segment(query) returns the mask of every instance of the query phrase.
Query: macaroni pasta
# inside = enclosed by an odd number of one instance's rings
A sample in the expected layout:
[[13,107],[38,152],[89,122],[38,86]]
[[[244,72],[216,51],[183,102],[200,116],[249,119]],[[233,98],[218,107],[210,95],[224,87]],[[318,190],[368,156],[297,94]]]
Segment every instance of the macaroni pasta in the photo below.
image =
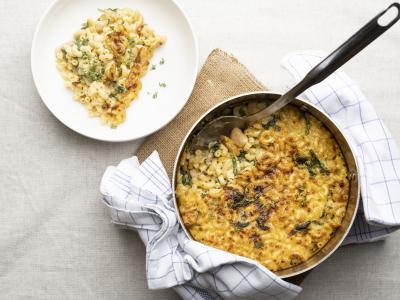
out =
[[75,99],[85,105],[89,112],[89,116],[98,116],[106,124],[114,128],[125,121],[126,115],[126,110],[137,96],[141,88],[141,79],[147,72],[149,63],[155,49],[162,45],[165,41],[165,37],[157,36],[151,28],[144,23],[141,13],[130,9],[101,9],[102,14],[96,21],[89,19],[82,25],[82,29],[74,33],[74,40],[61,45],[56,52],[56,58],[57,66],[65,81],[65,86],[73,91]]

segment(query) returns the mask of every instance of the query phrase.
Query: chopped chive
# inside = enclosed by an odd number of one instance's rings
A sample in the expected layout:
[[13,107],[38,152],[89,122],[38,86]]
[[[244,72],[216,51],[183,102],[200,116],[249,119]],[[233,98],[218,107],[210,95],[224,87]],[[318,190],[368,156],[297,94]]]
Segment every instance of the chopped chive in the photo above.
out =
[[317,220],[313,220],[312,223],[318,225],[322,225],[325,223],[323,221]]
[[305,133],[307,136],[310,132],[311,127],[311,123],[308,115],[305,111],[301,111],[301,114],[305,122]]
[[300,224],[296,225],[295,230],[298,231],[302,231],[307,229],[311,223],[311,221],[305,221],[307,222],[299,223]]
[[243,198],[243,199],[238,201],[234,201],[233,203],[229,205],[230,208],[235,209],[239,208],[240,207],[246,207],[254,202],[254,200],[249,198]]
[[237,161],[235,156],[233,154],[231,157],[233,168],[233,172],[236,177],[237,174]]
[[329,173],[328,169],[325,166],[319,159],[316,154],[313,150],[310,150],[311,160],[311,164],[318,167],[321,173],[325,173],[323,174]]
[[117,85],[116,88],[115,87],[117,93],[125,93],[127,91],[125,87],[121,85]]
[[246,156],[247,152],[243,150],[240,150],[239,158],[240,160],[244,160],[245,158],[245,154]]
[[297,224],[294,228],[289,234],[289,236],[291,236],[297,233],[301,232],[305,232],[307,231],[309,226],[311,223],[311,221],[308,221],[304,222]]
[[247,225],[248,227],[250,223],[248,222],[234,222],[233,225],[235,226],[235,230],[239,231],[247,227]]
[[274,115],[272,118],[265,123],[262,123],[262,127],[267,130],[271,128],[277,129],[277,122],[278,120],[276,116]]
[[254,247],[257,249],[261,249],[265,246],[264,245],[261,241],[258,241],[254,242]]
[[182,183],[183,185],[187,185],[191,186],[192,184],[192,178],[188,170],[184,169],[180,172],[182,172]]

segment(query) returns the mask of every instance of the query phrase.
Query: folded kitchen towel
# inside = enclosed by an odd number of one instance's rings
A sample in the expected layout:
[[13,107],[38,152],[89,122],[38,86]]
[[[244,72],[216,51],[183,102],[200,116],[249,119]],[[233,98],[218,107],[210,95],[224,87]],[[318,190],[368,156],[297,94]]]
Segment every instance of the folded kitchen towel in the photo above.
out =
[[116,167],[108,167],[103,177],[100,188],[104,203],[110,207],[112,221],[116,224],[132,229],[136,229],[146,246],[146,274],[149,288],[154,289],[173,287],[183,299],[223,299],[227,298],[236,299],[292,299],[301,291],[300,287],[284,281],[263,266],[252,260],[212,248],[188,238],[180,226],[173,203],[171,185],[167,174],[157,152],[153,152],[141,165],[136,157],[124,160]]
[[[136,229],[146,246],[146,266],[148,285],[152,289],[173,287],[183,299],[219,299],[223,298],[264,299],[290,299],[299,294],[302,288],[284,281],[256,262],[251,260],[208,247],[199,243],[188,239],[179,225],[173,204],[169,178],[157,152],[153,152],[141,165],[136,157],[124,160],[116,167],[108,167],[101,182],[101,191],[104,203],[110,207],[112,222],[130,229]],[[400,218],[398,202],[395,197],[399,182],[397,174],[399,156],[395,145],[389,133],[356,86],[342,71],[338,71],[324,82],[306,92],[304,96],[327,112],[346,133],[357,153],[357,158],[360,168],[363,202],[353,227],[345,241],[347,243],[371,241],[382,238],[396,229]],[[298,80],[324,56],[314,52],[302,52],[287,56],[283,61],[283,66]],[[381,126],[381,132],[374,127],[364,124],[372,123]],[[370,169],[365,165],[370,162],[376,168]],[[368,174],[377,172],[376,167],[381,171],[379,179],[377,174]],[[387,143],[387,147],[379,144],[381,140]],[[386,193],[387,197],[383,197],[382,186]],[[392,170],[387,166],[391,164]],[[384,186],[379,182],[383,180]],[[356,126],[362,124],[360,128]]]

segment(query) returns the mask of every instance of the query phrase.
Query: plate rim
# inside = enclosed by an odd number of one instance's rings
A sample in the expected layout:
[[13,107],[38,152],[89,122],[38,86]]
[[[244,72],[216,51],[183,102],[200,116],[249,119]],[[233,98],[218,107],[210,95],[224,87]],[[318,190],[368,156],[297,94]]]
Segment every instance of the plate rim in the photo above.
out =
[[[42,13],[37,24],[33,35],[30,53],[31,72],[34,84],[42,102],[51,113],[58,121],[71,130],[83,136],[91,139],[105,142],[118,143],[133,141],[139,140],[151,135],[160,130],[173,121],[186,105],[189,100],[194,88],[197,79],[199,68],[199,51],[198,40],[190,20],[181,5],[175,0],[167,0],[173,3],[183,17],[188,26],[193,43],[195,54],[195,61],[194,74],[190,84],[190,89],[184,97],[185,99],[177,110],[163,125],[156,128],[145,134],[135,137],[120,138],[112,139],[95,136],[79,131],[79,128],[74,128],[60,119],[58,115],[50,108],[43,96],[38,84],[38,80],[35,75],[35,73],[34,50],[37,45],[37,38],[44,22],[51,11],[58,3],[66,0],[54,0]],[[70,100],[74,100],[72,96]]]

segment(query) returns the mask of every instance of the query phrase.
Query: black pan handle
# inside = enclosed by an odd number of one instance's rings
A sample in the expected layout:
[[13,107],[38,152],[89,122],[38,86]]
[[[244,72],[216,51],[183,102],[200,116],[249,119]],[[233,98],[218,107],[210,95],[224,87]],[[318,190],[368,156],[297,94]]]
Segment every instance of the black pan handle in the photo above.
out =
[[[287,93],[292,97],[296,97],[310,87],[320,82],[326,78],[339,68],[350,59],[358,53],[397,22],[400,18],[400,3],[395,2],[375,17],[340,46],[317,65],[306,75],[304,79],[295,86]],[[379,22],[380,18],[392,9],[397,9],[397,16],[391,20],[387,25],[380,25]]]

